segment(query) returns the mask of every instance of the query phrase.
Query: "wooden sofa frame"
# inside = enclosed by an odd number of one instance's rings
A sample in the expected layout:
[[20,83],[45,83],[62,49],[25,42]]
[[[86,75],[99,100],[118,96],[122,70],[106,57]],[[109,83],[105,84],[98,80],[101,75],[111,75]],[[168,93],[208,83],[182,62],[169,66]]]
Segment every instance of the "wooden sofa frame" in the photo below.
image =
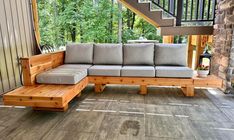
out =
[[22,58],[21,61],[23,76],[23,82],[24,86],[21,87],[8,93],[3,96],[3,100],[5,105],[15,105],[28,106],[33,107],[34,110],[64,111],[68,108],[68,104],[74,97],[79,96],[82,90],[90,83],[95,84],[95,92],[102,92],[106,84],[119,84],[136,85],[140,85],[140,94],[147,94],[147,85],[162,86],[180,86],[185,96],[194,96],[194,87],[207,87],[222,88],[222,80],[214,76],[210,76],[206,78],[200,78],[194,77],[190,79],[176,78],[157,78],[123,77],[115,77],[93,76],[89,76],[85,78],[75,85],[58,85],[36,84],[36,75],[40,73],[54,68],[63,64],[65,52],[63,51],[60,52],[50,53],[48,54],[36,55],[29,58]]

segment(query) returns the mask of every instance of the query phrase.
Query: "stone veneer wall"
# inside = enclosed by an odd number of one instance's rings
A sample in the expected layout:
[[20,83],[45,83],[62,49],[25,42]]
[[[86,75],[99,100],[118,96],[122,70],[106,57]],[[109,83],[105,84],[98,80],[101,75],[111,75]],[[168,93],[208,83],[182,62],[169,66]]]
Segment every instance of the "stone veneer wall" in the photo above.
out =
[[211,66],[211,70],[212,74],[214,74],[218,76],[224,80],[224,91],[227,93],[233,92],[234,88],[232,88],[232,86],[231,82],[234,77],[234,0],[217,0],[216,15],[214,29],[213,54]]

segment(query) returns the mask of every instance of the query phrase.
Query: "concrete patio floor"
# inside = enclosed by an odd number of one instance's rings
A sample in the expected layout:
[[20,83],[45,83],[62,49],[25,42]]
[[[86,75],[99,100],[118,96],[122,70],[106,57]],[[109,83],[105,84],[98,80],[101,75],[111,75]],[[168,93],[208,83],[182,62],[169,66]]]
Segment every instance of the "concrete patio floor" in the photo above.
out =
[[[138,90],[138,86],[113,86],[111,85],[106,87],[103,93],[97,94],[93,92],[93,87],[89,86],[82,92],[82,96],[73,100],[69,105],[69,110],[66,112],[52,112],[34,111],[28,107],[16,107],[0,105],[0,139],[7,140],[40,140],[38,139],[47,140],[105,140],[155,140],[180,139],[198,140],[202,139],[206,140],[210,139],[212,140],[219,139],[228,140],[234,139],[234,95],[224,95],[220,90],[214,89],[195,89],[195,98],[184,97],[182,92],[179,88],[163,87],[149,87],[149,94],[145,96],[137,94]],[[0,104],[3,104],[1,100]]]

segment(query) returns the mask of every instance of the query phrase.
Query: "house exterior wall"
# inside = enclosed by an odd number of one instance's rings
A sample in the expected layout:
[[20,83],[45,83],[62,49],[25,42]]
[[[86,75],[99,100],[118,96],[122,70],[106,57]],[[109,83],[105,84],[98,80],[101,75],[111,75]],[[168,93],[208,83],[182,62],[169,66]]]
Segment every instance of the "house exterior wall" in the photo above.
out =
[[229,93],[233,90],[232,85],[232,81],[234,73],[234,1],[232,0],[217,0],[216,15],[214,29],[214,38],[212,64],[211,70],[211,72],[224,80],[223,86],[224,84],[224,91],[228,93]]
[[21,73],[19,61],[19,57],[25,57],[30,56],[34,54],[35,43],[35,39],[33,31],[33,22],[31,13],[31,0],[0,0],[0,94],[1,94],[21,86]]

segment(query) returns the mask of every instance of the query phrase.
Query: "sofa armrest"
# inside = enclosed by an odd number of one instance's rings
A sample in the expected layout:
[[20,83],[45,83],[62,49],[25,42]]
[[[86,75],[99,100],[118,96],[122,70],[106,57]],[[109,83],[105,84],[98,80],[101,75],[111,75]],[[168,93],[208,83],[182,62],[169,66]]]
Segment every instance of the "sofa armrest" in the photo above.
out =
[[65,55],[64,51],[58,51],[60,52],[56,52],[45,54],[35,55],[30,57],[22,58],[21,57],[21,62],[23,78],[23,85],[26,86],[34,85],[36,80],[36,75],[43,72],[56,67],[63,64],[64,62],[64,55]]

